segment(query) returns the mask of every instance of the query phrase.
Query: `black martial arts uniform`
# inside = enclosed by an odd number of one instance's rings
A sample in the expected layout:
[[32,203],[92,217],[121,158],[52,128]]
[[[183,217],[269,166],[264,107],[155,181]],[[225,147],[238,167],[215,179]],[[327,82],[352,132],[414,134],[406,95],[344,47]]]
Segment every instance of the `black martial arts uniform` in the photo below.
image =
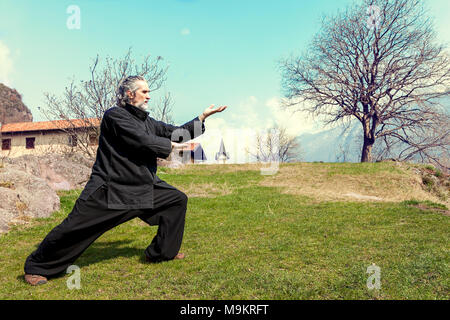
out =
[[157,234],[145,251],[145,255],[152,261],[172,260],[177,254],[182,242],[187,202],[187,195],[157,177],[157,157],[166,158],[172,152],[171,141],[185,142],[202,134],[205,129],[204,124],[198,117],[179,127],[167,124],[149,117],[149,113],[127,103],[126,107],[113,107],[106,111],[101,122],[99,142],[96,159],[88,182],[67,218],[50,232],[35,251],[26,259],[24,270],[26,274],[50,276],[64,272],[84,251],[93,242],[105,232],[120,224],[137,217],[151,225],[159,225]]

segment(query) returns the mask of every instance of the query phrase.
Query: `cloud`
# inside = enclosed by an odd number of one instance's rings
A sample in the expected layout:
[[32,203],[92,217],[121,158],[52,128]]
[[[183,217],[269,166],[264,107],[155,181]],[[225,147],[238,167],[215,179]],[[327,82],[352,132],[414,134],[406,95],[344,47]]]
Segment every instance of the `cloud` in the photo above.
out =
[[281,108],[281,99],[277,97],[273,97],[266,102],[266,106],[270,109],[270,113],[274,119],[275,123],[280,127],[286,128],[287,133],[291,135],[297,136],[306,132],[311,133],[315,133],[323,130],[321,123],[318,119],[314,120],[309,113],[300,111],[296,111],[296,107],[294,106],[289,109]]
[[318,126],[317,121],[314,121],[304,113],[297,112],[293,114],[291,110],[282,110],[280,107],[280,99],[276,97],[271,98],[266,101],[260,101],[254,96],[250,96],[235,106],[231,106],[222,114],[216,114],[207,119],[205,123],[206,130],[204,134],[193,141],[201,143],[206,155],[208,163],[215,163],[215,153],[219,150],[221,139],[223,139],[226,150],[230,157],[227,163],[246,163],[254,161],[254,160],[247,150],[255,154],[256,138],[257,134],[263,134],[268,129],[272,127],[276,124],[281,127],[285,127],[288,134],[296,136],[306,132],[316,132],[323,129]]
[[239,128],[246,128],[261,129],[269,127],[273,124],[273,120],[267,116],[267,108],[254,96],[250,96],[235,106],[233,106],[231,110],[230,108],[232,125]]
[[205,123],[206,130],[204,134],[193,141],[201,143],[207,158],[207,163],[216,163],[215,158],[215,154],[219,151],[221,139],[223,139],[226,150],[230,157],[227,163],[247,163],[251,161],[250,157],[245,148],[251,148],[254,143],[255,136],[259,129],[268,124],[262,115],[261,110],[258,110],[259,102],[255,96],[250,96],[233,107],[230,106],[223,114],[216,114],[207,119]]
[[10,81],[9,77],[13,69],[13,61],[11,55],[10,49],[0,40],[0,83],[4,83],[6,85],[10,85]]
[[183,28],[180,33],[181,35],[185,36],[190,35],[190,29],[186,28]]

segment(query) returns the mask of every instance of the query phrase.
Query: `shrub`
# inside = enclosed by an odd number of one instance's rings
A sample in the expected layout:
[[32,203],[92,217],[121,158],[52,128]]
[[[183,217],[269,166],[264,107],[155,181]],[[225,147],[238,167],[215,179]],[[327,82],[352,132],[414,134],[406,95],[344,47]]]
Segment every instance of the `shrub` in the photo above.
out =
[[427,186],[430,187],[431,187],[435,184],[434,183],[433,179],[429,176],[426,176],[422,177],[422,183]]
[[436,169],[434,175],[439,178],[442,177],[443,174],[442,173],[439,169]]

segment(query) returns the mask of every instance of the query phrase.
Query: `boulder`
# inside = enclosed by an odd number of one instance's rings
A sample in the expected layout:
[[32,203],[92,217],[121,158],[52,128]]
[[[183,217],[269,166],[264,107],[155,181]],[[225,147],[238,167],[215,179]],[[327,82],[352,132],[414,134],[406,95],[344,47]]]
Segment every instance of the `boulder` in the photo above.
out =
[[0,121],[4,124],[16,122],[32,122],[33,118],[32,114],[30,110],[22,101],[22,97],[17,90],[10,88],[0,82]]
[[15,158],[6,158],[5,161],[6,166],[32,174],[47,181],[49,186],[54,190],[64,190],[79,189],[83,188],[89,179],[94,161],[78,154],[74,154],[70,156],[59,154],[49,154],[44,156],[26,155]]
[[178,168],[185,166],[184,165],[182,162],[175,160],[169,160],[158,158],[157,159],[157,163],[158,167]]
[[60,210],[60,200],[57,194],[48,184],[44,179],[37,177],[32,174],[6,166],[0,169],[0,232],[7,231],[11,223],[20,222],[26,222],[29,218],[42,217],[48,217],[55,211]]

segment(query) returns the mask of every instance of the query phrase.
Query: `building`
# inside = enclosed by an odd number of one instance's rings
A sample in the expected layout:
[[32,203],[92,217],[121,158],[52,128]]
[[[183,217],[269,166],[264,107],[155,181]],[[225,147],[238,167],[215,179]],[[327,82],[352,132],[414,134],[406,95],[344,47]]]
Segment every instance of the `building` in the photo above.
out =
[[39,155],[51,152],[67,152],[76,151],[76,149],[89,148],[95,154],[98,144],[99,131],[101,119],[95,118],[90,118],[86,119],[58,120],[53,121],[8,123],[1,126],[0,130],[1,136],[1,156],[16,157],[26,154],[32,154]]
[[229,156],[225,149],[224,143],[222,138],[221,141],[220,148],[218,153],[216,153],[215,158],[216,161],[222,161],[223,165],[229,158]]

